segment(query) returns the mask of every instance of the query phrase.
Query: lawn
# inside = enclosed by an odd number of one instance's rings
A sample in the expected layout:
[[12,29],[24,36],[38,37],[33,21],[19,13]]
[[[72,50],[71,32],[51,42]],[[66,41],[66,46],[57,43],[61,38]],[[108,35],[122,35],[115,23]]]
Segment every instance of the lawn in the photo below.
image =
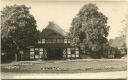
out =
[[1,67],[2,72],[9,72],[26,73],[78,73],[95,72],[103,72],[122,71],[126,71],[127,67],[127,63],[125,59],[85,59],[83,60],[62,60],[54,61],[56,60],[52,61],[54,60],[48,61],[24,61],[14,62],[6,64],[2,64]]

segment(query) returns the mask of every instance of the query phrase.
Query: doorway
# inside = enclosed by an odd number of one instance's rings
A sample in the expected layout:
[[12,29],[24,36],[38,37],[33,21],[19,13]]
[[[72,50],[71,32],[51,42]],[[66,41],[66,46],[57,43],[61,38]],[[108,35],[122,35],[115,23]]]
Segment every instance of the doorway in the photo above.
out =
[[47,49],[47,59],[50,60],[59,60],[63,58],[63,49],[61,48],[51,48]]

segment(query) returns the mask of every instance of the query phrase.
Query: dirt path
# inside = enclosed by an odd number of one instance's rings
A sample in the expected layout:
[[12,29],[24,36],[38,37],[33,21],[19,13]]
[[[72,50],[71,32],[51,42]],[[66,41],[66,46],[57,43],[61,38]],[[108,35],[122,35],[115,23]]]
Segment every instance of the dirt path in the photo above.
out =
[[66,74],[47,74],[37,73],[39,74],[33,73],[28,73],[30,74],[24,73],[2,73],[2,79],[54,79],[52,78],[57,79],[61,79],[59,78],[63,79],[67,78],[65,79],[125,79],[127,76],[127,72],[125,71],[118,71],[116,72],[105,72],[91,73],[80,73]]

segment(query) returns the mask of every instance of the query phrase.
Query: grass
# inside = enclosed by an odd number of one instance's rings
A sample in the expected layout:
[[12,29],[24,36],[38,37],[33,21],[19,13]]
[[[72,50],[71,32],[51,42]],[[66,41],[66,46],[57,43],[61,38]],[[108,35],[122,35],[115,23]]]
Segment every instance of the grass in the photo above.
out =
[[83,73],[88,72],[101,72],[118,71],[126,71],[127,67],[127,63],[126,60],[122,59],[87,59],[83,60],[68,60],[52,61],[54,60],[48,61],[27,61],[13,62],[9,64],[2,64],[1,67],[2,72],[10,72],[25,73],[25,72],[28,73],[74,73],[85,72]]

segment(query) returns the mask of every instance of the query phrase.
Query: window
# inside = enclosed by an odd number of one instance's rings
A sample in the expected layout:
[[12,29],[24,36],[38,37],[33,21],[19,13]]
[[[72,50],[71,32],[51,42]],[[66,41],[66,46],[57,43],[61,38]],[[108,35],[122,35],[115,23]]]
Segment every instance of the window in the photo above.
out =
[[42,43],[45,43],[45,39],[42,39]]
[[67,48],[67,53],[70,54],[71,54],[71,49],[69,48]]
[[35,48],[35,50],[38,50],[38,48]]
[[34,48],[30,48],[30,59],[34,59]]
[[67,43],[67,39],[64,39],[64,43]]
[[39,51],[40,58],[42,58],[43,54],[43,48],[40,48]]
[[51,39],[52,41],[52,43],[56,43],[56,39]]
[[76,51],[76,54],[79,54],[79,51]]
[[30,59],[34,59],[34,52],[30,52]]
[[52,43],[52,39],[48,39],[48,43]]
[[34,51],[34,48],[30,48],[30,51]]
[[68,43],[70,43],[70,40],[68,38]]
[[22,55],[24,52],[23,51],[19,51],[20,54]]
[[40,58],[39,55],[35,55],[35,57],[36,59]]
[[76,48],[74,48],[78,51],[80,49]]
[[60,43],[60,41],[61,40],[57,39],[57,43]]
[[63,39],[57,39],[57,43],[63,43],[64,42]]
[[76,55],[76,57],[79,57],[79,55]]
[[65,40],[61,39],[61,43],[64,43],[64,41]]
[[[48,43],[48,39],[45,39],[45,43]],[[43,40],[43,39],[42,38],[42,40]],[[43,43],[43,42],[42,41],[42,43]]]
[[43,55],[43,52],[38,53],[41,55]]
[[71,56],[72,55],[68,55],[69,59]]
[[38,49],[41,51],[43,51],[43,48]]
[[59,39],[56,40],[58,41],[56,42],[61,43],[61,40]]
[[38,40],[38,44],[41,44],[41,40]]
[[75,57],[75,54],[72,54],[72,57]]

